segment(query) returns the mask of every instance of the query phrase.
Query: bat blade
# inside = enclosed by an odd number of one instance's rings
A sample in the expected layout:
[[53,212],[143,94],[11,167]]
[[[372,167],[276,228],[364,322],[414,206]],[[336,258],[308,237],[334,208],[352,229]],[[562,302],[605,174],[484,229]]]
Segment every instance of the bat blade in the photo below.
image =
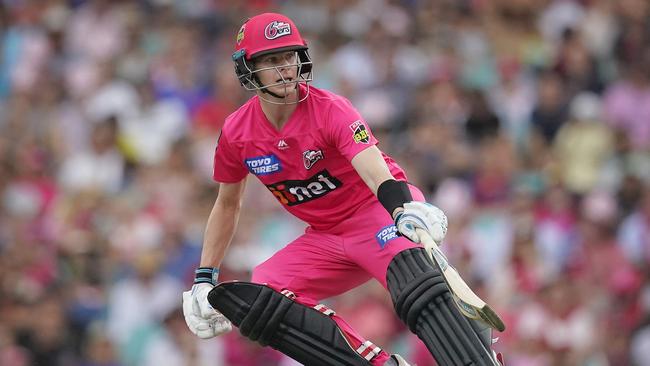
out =
[[456,305],[461,313],[468,318],[482,321],[492,328],[502,332],[506,329],[503,321],[489,305],[473,292],[454,267],[449,262],[438,246],[426,232],[417,228],[417,232],[426,251],[431,260],[441,271],[449,287]]

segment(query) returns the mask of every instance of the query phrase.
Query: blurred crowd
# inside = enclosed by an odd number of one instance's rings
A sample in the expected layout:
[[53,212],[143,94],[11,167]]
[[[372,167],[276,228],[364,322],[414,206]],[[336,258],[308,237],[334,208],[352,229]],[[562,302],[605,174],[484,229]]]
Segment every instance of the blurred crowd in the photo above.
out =
[[[223,119],[251,96],[238,85],[230,58],[238,28],[247,17],[266,11],[280,11],[293,18],[308,42],[314,63],[314,84],[348,97],[370,123],[382,150],[392,155],[432,202],[448,213],[450,226],[444,250],[470,284],[502,314],[508,327],[495,345],[511,366],[650,366],[650,2],[646,0],[187,0],[0,0],[0,366],[285,366],[297,364],[277,352],[248,343],[235,331],[221,338],[201,342],[187,330],[180,310],[181,292],[189,288],[199,259],[203,228],[219,188],[211,180],[213,151]],[[286,215],[263,186],[250,178],[238,231],[220,278],[248,280],[251,269],[301,233],[305,225]],[[419,366],[435,365],[420,342],[397,320],[386,292],[374,282],[327,302],[372,342],[404,355]]]

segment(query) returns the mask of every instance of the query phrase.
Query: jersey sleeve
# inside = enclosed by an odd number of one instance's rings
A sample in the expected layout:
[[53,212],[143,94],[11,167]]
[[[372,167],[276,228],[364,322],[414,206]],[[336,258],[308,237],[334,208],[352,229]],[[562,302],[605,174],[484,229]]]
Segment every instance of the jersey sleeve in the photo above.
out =
[[377,141],[366,122],[348,100],[344,99],[333,104],[330,109],[329,118],[327,122],[327,127],[332,144],[336,146],[340,153],[350,161],[360,152],[371,146],[376,145]]
[[219,137],[214,157],[214,162],[213,179],[218,182],[223,183],[235,183],[240,181],[245,178],[248,172],[242,161],[238,159],[238,155],[233,147],[230,145],[222,131],[221,135]]

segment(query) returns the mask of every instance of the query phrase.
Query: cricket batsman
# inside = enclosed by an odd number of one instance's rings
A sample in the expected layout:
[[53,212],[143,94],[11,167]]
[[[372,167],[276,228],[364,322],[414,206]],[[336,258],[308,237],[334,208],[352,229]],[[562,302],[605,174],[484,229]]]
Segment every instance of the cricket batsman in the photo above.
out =
[[[192,332],[203,339],[230,332],[234,323],[243,335],[263,345],[272,347],[307,366],[353,366],[362,365],[409,366],[400,355],[392,355],[355,332],[334,310],[320,304],[321,300],[341,294],[374,278],[390,293],[397,315],[422,341],[440,365],[500,365],[492,348],[491,329],[482,322],[464,317],[457,309],[439,269],[432,264],[420,243],[423,232],[439,244],[447,232],[447,218],[441,210],[426,202],[420,190],[407,182],[407,177],[399,165],[378,149],[376,140],[366,122],[346,98],[312,86],[312,64],[307,45],[292,20],[281,14],[265,13],[247,19],[237,34],[233,59],[237,76],[243,86],[257,94],[225,120],[214,158],[214,180],[220,183],[219,193],[207,222],[200,264],[191,290],[183,293],[183,308],[186,322]],[[303,234],[253,270],[251,282],[218,282],[219,268],[236,229],[247,174],[254,174],[286,210],[309,225]]]

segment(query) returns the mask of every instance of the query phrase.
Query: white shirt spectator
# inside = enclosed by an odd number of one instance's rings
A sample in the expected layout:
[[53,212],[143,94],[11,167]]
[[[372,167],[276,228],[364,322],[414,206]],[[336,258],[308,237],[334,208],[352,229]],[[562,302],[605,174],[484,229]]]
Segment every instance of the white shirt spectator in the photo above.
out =
[[152,165],[161,164],[167,157],[170,151],[171,145],[185,134],[187,129],[185,108],[180,101],[172,99],[164,99],[158,101],[138,114],[129,118],[125,118],[121,124],[123,136],[130,142],[136,154],[136,158],[143,163]]
[[112,149],[101,153],[87,151],[73,155],[64,161],[60,169],[59,180],[63,187],[69,190],[77,191],[82,190],[98,190],[107,193],[115,193],[120,190],[123,180],[125,162],[122,156],[117,150]]
[[83,58],[89,58],[98,61],[102,61],[109,60],[120,52],[123,48],[125,44],[124,17],[119,7],[111,5],[109,1],[101,2],[88,2],[72,15],[66,34],[68,51],[74,55]]
[[107,324],[108,333],[111,340],[117,344],[124,344],[136,329],[157,322],[172,310],[178,307],[179,301],[179,295],[183,290],[183,285],[173,277],[163,274],[158,274],[146,283],[136,278],[129,278],[116,283],[110,291]]

